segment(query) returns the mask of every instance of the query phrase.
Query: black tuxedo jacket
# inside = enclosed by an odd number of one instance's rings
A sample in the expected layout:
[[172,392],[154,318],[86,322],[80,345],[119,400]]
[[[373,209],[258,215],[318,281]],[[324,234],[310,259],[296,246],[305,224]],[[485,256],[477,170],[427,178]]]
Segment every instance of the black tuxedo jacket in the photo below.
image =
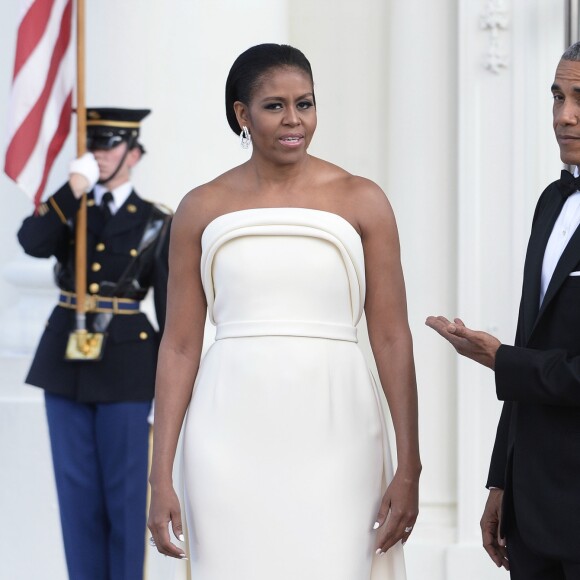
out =
[[498,428],[487,485],[504,489],[504,529],[509,540],[511,517],[515,515],[521,535],[531,548],[554,558],[576,561],[580,560],[580,382],[580,276],[570,276],[571,272],[580,270],[580,227],[573,234],[557,265],[540,308],[539,304],[542,263],[547,242],[564,202],[557,185],[553,182],[541,195],[536,208],[525,261],[522,292],[515,346],[502,345],[497,352],[495,374],[497,395],[504,405]]
[[[159,336],[144,313],[108,315],[106,330],[107,334],[103,358],[98,361],[70,361],[64,359],[69,333],[75,329],[75,311],[57,305],[48,320],[25,382],[54,393],[87,403],[145,401],[153,399]],[[92,193],[87,196],[87,277],[88,293],[106,297],[113,296],[142,300],[151,288],[154,292],[154,301],[159,328],[163,328],[165,317],[170,214],[158,206],[142,199],[133,191],[120,209],[106,223],[99,207],[95,205]],[[56,257],[55,279],[60,290],[75,292],[75,220],[80,201],[76,199],[67,183],[32,216],[25,219],[18,233],[19,241],[27,254],[40,258]],[[99,330],[97,324],[103,324],[103,315],[88,313],[87,326],[88,331]]]

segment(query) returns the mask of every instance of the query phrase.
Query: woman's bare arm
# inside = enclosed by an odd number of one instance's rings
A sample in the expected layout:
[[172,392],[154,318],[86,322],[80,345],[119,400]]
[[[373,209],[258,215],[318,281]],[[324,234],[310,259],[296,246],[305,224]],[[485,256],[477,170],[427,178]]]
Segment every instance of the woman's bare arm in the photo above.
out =
[[[418,512],[418,482],[421,469],[418,438],[418,414],[417,393],[411,334],[408,323],[405,288],[401,264],[398,234],[394,215],[391,206],[383,192],[373,183],[361,180],[361,193],[364,200],[360,204],[359,222],[363,240],[367,288],[365,307],[370,342],[383,388],[389,405],[395,431],[398,464],[395,476],[383,500],[378,519],[380,525],[378,546],[383,552],[400,540],[406,541],[411,531],[404,531],[414,525]],[[383,525],[390,510],[390,515],[387,525]]]
[[160,552],[175,557],[183,557],[183,551],[171,543],[167,526],[171,520],[176,537],[182,536],[181,514],[178,500],[173,488],[172,473],[178,438],[190,399],[201,356],[206,315],[206,304],[200,275],[201,237],[206,221],[200,194],[194,191],[184,198],[173,218],[169,255],[168,301],[166,323],[159,351],[156,383],[153,457],[150,478],[152,497],[148,524]]

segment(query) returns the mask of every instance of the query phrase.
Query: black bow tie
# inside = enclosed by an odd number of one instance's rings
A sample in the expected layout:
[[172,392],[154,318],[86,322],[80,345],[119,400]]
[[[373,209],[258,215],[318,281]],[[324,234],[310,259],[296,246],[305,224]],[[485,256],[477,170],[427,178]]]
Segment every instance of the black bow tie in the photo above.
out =
[[580,190],[580,177],[574,177],[571,173],[566,170],[562,170],[560,179],[557,183],[563,198],[566,199],[572,194],[579,190]]

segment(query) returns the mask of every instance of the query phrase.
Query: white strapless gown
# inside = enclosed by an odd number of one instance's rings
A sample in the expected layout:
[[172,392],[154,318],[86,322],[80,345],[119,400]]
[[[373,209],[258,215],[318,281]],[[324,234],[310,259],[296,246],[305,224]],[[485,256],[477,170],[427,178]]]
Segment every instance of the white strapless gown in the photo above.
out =
[[297,208],[269,208],[237,211],[223,215],[211,222],[203,233],[201,271],[211,321],[216,325],[216,341],[205,354],[196,381],[184,431],[185,506],[192,580],[405,580],[403,550],[399,543],[384,556],[376,556],[373,526],[386,482],[392,477],[390,453],[377,389],[358,344],[355,326],[361,317],[365,294],[364,256],[360,236],[344,218],[330,212]]

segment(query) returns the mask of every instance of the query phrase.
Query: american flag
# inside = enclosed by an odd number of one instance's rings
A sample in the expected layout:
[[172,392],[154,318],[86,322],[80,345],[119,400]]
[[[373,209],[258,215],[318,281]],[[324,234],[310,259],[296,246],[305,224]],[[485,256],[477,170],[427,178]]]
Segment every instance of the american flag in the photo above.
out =
[[74,75],[73,45],[71,41],[72,15],[72,0],[22,0],[21,17],[19,24],[8,120],[8,144],[5,160],[5,172],[12,179],[33,199],[36,205],[40,203],[51,166],[62,147],[70,129]]

